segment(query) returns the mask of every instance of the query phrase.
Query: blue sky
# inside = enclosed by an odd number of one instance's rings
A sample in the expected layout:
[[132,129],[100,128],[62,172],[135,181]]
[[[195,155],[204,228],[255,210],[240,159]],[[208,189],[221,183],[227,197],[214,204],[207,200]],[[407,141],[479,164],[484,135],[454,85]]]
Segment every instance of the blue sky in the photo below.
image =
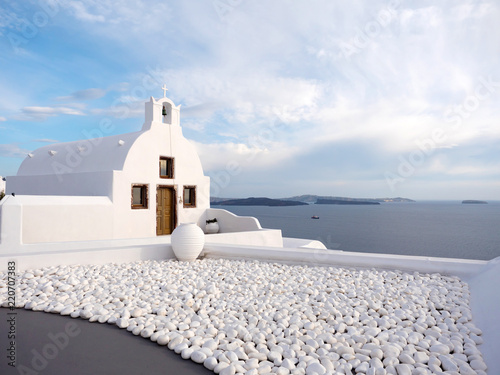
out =
[[[417,199],[500,199],[500,4],[496,1],[274,1],[218,0],[200,1],[42,0],[38,1],[1,1],[0,11],[0,175],[14,175],[27,153],[50,142],[62,142],[139,130],[144,120],[144,102],[151,96],[160,97],[162,83],[167,83],[169,97],[177,104],[182,104],[181,123],[185,136],[196,144],[206,174],[212,177],[212,195],[230,197],[264,196],[275,197],[310,194],[364,197],[402,196]],[[102,130],[101,123],[111,123],[111,129]]]

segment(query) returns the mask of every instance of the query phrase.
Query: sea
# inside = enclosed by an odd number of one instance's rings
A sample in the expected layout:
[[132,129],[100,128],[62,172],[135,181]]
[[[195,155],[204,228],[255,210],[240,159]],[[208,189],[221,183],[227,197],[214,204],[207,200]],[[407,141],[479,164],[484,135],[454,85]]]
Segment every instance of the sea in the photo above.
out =
[[[284,237],[312,239],[322,241],[328,249],[359,252],[425,256],[485,260],[489,260],[500,256],[500,201],[490,201],[486,204],[463,204],[459,201],[421,201],[417,202],[389,202],[378,205],[320,205],[312,204],[304,206],[273,207],[257,206],[212,206],[216,208],[223,208],[241,216],[253,216],[259,220],[263,228],[281,229]],[[312,219],[311,216],[319,216],[319,219]]]

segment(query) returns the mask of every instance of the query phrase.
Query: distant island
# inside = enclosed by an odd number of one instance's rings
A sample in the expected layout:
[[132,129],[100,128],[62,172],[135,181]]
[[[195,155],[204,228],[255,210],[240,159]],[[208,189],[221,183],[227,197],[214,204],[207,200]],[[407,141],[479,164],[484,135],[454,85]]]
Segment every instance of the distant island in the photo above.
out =
[[294,206],[307,205],[307,203],[300,202],[296,201],[287,201],[283,200],[260,197],[257,198],[253,197],[243,199],[233,199],[225,200],[211,201],[212,204],[217,205],[242,206],[274,206],[272,207],[281,206]]
[[253,197],[240,199],[232,198],[211,197],[209,202],[213,205],[254,206],[273,206],[277,207],[282,206],[295,206],[311,204],[334,204],[357,205],[355,204],[364,205],[377,204],[389,202],[414,202],[416,201],[406,198],[397,197],[395,198],[354,198],[329,196],[307,195],[302,195],[286,198],[273,199],[264,197]]
[[349,200],[329,199],[319,199],[314,203],[317,204],[326,204],[347,205],[380,205],[380,202],[369,201],[355,200]]
[[411,202],[416,202],[411,199],[398,197],[392,198],[353,198],[345,197],[329,196],[307,195],[300,195],[302,196],[297,196],[286,198],[281,199],[284,200],[298,201],[311,204],[315,203],[319,200],[331,200],[340,201],[357,202],[355,201],[362,202],[377,202],[381,203],[386,202],[404,202],[402,203]]
[[487,201],[477,200],[464,200],[463,199],[462,204],[485,204],[489,203]]

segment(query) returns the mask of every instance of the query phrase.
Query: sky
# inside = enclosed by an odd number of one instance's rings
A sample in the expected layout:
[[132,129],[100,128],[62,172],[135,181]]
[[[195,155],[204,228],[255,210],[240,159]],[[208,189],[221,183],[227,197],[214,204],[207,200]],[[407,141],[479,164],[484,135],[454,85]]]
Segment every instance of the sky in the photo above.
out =
[[500,199],[500,2],[473,0],[434,1],[228,0],[141,1],[133,0],[67,0],[7,1],[0,1],[0,176],[14,175],[28,153],[47,144],[138,131],[144,120],[144,104],[150,96],[163,97],[162,84],[168,85],[167,96],[181,106],[181,123],[184,135],[196,145],[206,175],[211,176],[211,194],[220,197],[266,196],[276,198],[309,194],[373,198],[401,196],[418,200]]

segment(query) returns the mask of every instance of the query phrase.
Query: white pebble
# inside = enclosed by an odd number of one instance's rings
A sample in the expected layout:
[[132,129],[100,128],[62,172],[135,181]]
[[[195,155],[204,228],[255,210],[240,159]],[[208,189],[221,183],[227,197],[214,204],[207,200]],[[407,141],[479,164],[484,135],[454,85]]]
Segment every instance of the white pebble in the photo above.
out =
[[483,360],[477,359],[475,359],[470,362],[470,367],[475,370],[478,371],[478,370],[485,371],[487,370],[487,366]]
[[162,335],[160,336],[159,336],[156,342],[160,345],[166,345],[168,344],[170,340],[168,336],[166,335]]
[[221,375],[235,375],[236,371],[235,366],[233,365],[228,365],[228,366],[222,369],[219,373]]
[[424,352],[420,352],[418,351],[413,353],[413,358],[416,363],[424,364],[428,363],[429,359],[429,356]]
[[447,345],[441,344],[434,344],[429,349],[431,353],[445,354],[449,354],[450,353],[450,349]]
[[395,366],[397,373],[397,375],[412,375],[412,371],[410,366],[407,364],[399,364]]
[[141,316],[145,313],[143,309],[139,308],[134,308],[136,309],[132,310],[131,315],[133,318],[137,318]]
[[218,345],[217,341],[213,340],[214,339],[210,339],[206,341],[202,346],[208,348],[213,351],[217,349]]
[[322,375],[326,373],[326,371],[325,367],[318,363],[311,363],[313,364],[308,365],[306,369],[306,375]]
[[213,371],[215,367],[216,367],[218,363],[217,359],[213,356],[209,356],[211,357],[207,357],[203,363],[204,367],[205,367],[210,370]]
[[62,310],[60,314],[63,315],[69,315],[74,311],[74,307],[70,306],[65,307],[63,310]]
[[191,358],[194,362],[198,363],[202,363],[207,359],[207,355],[201,351],[197,350],[199,351],[194,351],[191,356]]
[[478,374],[473,370],[470,365],[464,362],[462,362],[459,367],[459,371],[460,375],[474,375]]
[[285,358],[282,362],[281,367],[283,367],[289,370],[293,370],[296,367],[293,361],[289,358]]

